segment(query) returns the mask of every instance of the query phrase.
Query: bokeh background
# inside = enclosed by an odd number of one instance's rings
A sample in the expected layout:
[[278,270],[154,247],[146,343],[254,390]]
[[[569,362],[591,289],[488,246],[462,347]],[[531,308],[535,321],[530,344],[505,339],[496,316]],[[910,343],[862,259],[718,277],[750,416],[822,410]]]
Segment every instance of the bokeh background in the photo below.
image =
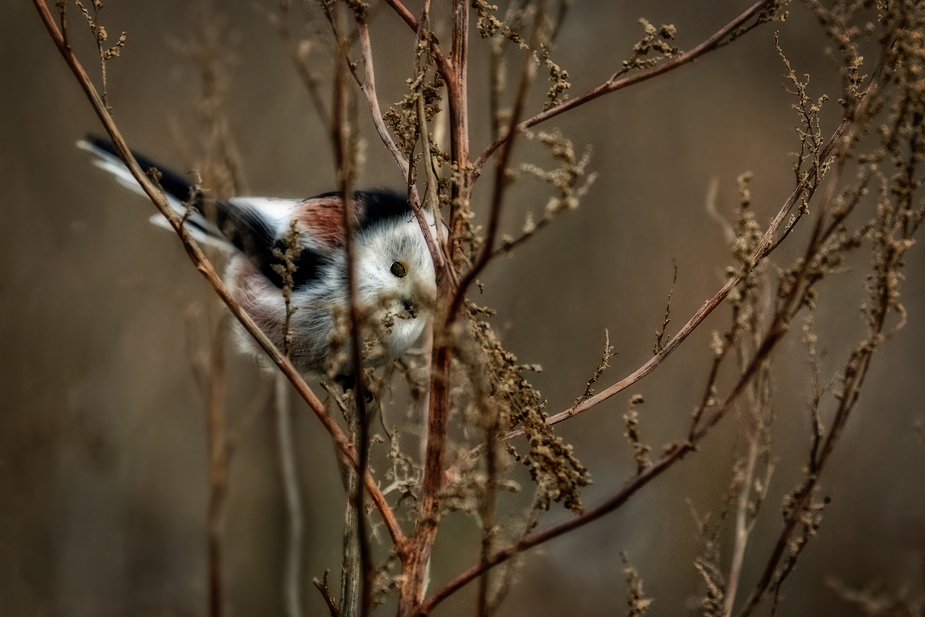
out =
[[[0,25],[0,419],[0,614],[53,616],[196,615],[205,614],[207,466],[205,401],[191,371],[191,356],[206,340],[209,292],[174,236],[148,224],[151,206],[94,169],[73,142],[100,126],[29,2],[7,4]],[[812,73],[811,95],[837,91],[821,30],[799,5],[785,24],[766,27],[670,75],[609,96],[551,122],[580,147],[591,146],[599,178],[581,206],[487,272],[481,302],[497,308],[496,328],[521,361],[544,366],[533,380],[555,413],[577,398],[599,359],[606,328],[619,354],[601,383],[614,382],[649,359],[676,263],[671,333],[720,287],[730,258],[719,227],[704,211],[708,188],[717,182],[717,208],[728,214],[735,204],[737,175],[752,170],[754,207],[765,224],[793,188],[794,115],[774,41],[775,27],[797,73]],[[910,250],[903,291],[910,322],[878,354],[860,402],[823,480],[823,494],[832,498],[821,527],[785,588],[780,615],[857,615],[825,583],[832,576],[858,588],[874,581],[921,594],[925,548],[925,448],[913,424],[924,419],[925,257],[918,245]],[[625,583],[619,551],[627,551],[654,603],[650,615],[684,615],[701,591],[693,563],[700,551],[691,506],[701,515],[721,511],[735,449],[744,442],[734,418],[709,438],[703,448],[605,519],[529,553],[501,615],[621,615]],[[333,164],[321,124],[267,14],[274,2],[233,1],[216,7],[237,57],[225,107],[252,194],[306,196],[334,188]],[[127,46],[108,68],[110,105],[129,144],[184,171],[193,166],[188,145],[195,142],[199,70],[175,45],[195,32],[190,4],[183,0],[109,1],[101,16],[112,38],[126,30]],[[236,446],[231,467],[226,561],[230,607],[238,616],[282,614],[281,580],[285,521],[268,387],[258,370],[229,351],[229,419]],[[739,1],[575,2],[553,56],[570,73],[574,96],[610,77],[642,34],[638,18],[677,25],[679,47],[691,48],[747,7]],[[789,337],[777,357],[774,442],[777,464],[770,494],[747,554],[742,594],[759,575],[780,524],[780,499],[798,483],[809,442],[809,420],[803,400],[807,369],[796,335]],[[306,615],[326,614],[309,578],[338,572],[343,494],[333,451],[314,418],[296,414],[299,472],[306,502]],[[720,310],[655,373],[633,388],[647,399],[640,411],[642,436],[655,447],[683,437],[709,367],[709,331],[726,326]],[[621,422],[629,392],[560,427],[594,477],[584,502],[592,505],[615,491],[634,467]],[[860,311],[868,252],[861,251],[841,276],[825,283],[817,316],[826,369],[834,372],[863,333]],[[382,103],[398,101],[412,66],[410,33],[386,7],[378,9],[372,27]],[[458,513],[447,518],[432,571],[437,585],[477,560],[478,527]],[[472,72],[473,151],[488,143],[486,54],[474,38]],[[362,185],[401,187],[401,179],[361,113],[367,156]],[[505,223],[513,233],[528,210],[539,212],[546,200],[543,186],[516,184]],[[86,64],[97,77],[93,51],[76,10],[71,19]],[[470,588],[437,614],[466,616],[474,611]],[[322,76],[332,73],[323,49],[312,55]],[[541,151],[527,147],[518,156],[548,165]],[[324,27],[317,22],[294,21],[300,35]],[[824,130],[837,125],[837,103],[824,115]],[[477,209],[483,213],[487,187],[476,192]],[[568,514],[555,509],[544,521],[562,521]],[[800,248],[780,252],[782,263]]]

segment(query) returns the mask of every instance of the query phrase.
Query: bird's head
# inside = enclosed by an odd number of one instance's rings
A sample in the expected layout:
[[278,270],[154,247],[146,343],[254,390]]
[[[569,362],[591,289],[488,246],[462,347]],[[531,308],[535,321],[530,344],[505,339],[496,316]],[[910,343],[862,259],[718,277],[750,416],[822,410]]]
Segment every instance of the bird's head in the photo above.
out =
[[433,309],[436,298],[435,268],[425,239],[417,219],[412,215],[386,219],[358,234],[355,247],[357,294],[360,307],[388,323],[390,356],[395,357],[402,355],[420,336]]

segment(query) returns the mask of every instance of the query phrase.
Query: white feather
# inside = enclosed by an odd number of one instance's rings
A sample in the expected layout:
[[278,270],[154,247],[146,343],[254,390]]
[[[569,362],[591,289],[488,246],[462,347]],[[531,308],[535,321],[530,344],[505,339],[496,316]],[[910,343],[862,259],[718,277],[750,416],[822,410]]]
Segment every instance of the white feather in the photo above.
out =
[[[96,157],[92,162],[96,167],[110,173],[123,186],[142,196],[147,196],[143,189],[120,158],[105,150],[99,148],[86,140],[78,140],[77,147],[91,153]],[[188,219],[192,224],[185,227],[197,242],[219,248],[228,251],[234,250],[232,246],[225,240],[213,224],[196,212],[188,214]],[[181,217],[187,214],[187,209],[183,202],[172,195],[165,193],[165,197],[170,207]],[[165,217],[160,214],[155,214],[148,219],[151,223],[161,228],[173,231],[172,227]],[[204,227],[208,232],[201,231]]]

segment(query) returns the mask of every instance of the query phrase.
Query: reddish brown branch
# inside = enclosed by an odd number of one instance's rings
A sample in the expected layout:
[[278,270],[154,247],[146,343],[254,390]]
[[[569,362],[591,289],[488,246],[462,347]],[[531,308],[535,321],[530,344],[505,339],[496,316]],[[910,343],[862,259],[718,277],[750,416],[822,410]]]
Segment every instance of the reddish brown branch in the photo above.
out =
[[[529,54],[525,59],[511,118],[506,134],[508,137],[504,142],[503,150],[496,167],[489,220],[483,247],[477,260],[463,278],[455,292],[448,316],[450,322],[454,321],[458,315],[468,289],[495,254],[494,245],[500,222],[504,191],[507,184],[507,167],[511,157],[519,120],[522,116],[530,86],[536,73],[536,65]],[[529,49],[535,49],[541,26],[545,16],[541,11],[535,18]]]
[[[308,386],[290,362],[260,329],[232,296],[211,263],[182,224],[180,218],[168,204],[163,194],[140,169],[102,100],[79,61],[67,45],[44,0],[32,0],[44,25],[84,91],[116,150],[129,171],[158,210],[168,221],[179,237],[189,257],[197,269],[212,287],[231,312],[291,383],[331,436],[336,446],[354,468],[358,468],[359,462],[356,452],[334,420],[328,416],[321,402]],[[391,508],[372,477],[368,473],[364,478],[364,484],[380,514],[395,545],[402,548],[406,539]]]
[[[791,195],[775,216],[746,266],[742,267],[713,297],[709,299],[665,345],[657,354],[631,374],[595,395],[547,419],[547,423],[551,425],[564,421],[592,408],[633,385],[652,372],[723,302],[733,288],[740,283],[759,260],[767,256],[774,245],[774,237],[788,215],[808,187],[808,179],[814,176],[809,174],[795,188]],[[830,156],[836,144],[850,124],[851,120],[847,119],[842,122],[829,139],[819,157],[820,165]],[[481,446],[471,450],[459,459],[447,472],[449,477],[454,476],[460,468],[476,458],[482,450]],[[516,429],[507,433],[503,440],[509,440],[524,434],[523,429]]]
[[[400,151],[389,133],[383,118],[379,104],[376,89],[371,43],[367,23],[360,21],[358,25],[360,46],[364,64],[365,76],[361,88],[366,98],[374,125],[381,140],[392,155],[400,169],[404,178],[410,178],[410,165]],[[408,182],[408,200],[415,214],[431,255],[436,270],[442,269],[444,262],[426,219],[423,215],[420,198],[415,183]]]
[[628,481],[620,491],[596,507],[563,523],[526,537],[515,544],[492,555],[489,559],[485,559],[454,579],[420,606],[417,615],[427,615],[442,601],[489,569],[506,561],[524,551],[549,541],[594,521],[622,506],[629,498],[690,452],[695,450],[697,446],[725,416],[728,410],[741,394],[766,358],[783,331],[772,326],[762,346],[733,389],[722,402],[706,424],[699,430],[695,432],[689,441],[676,443],[673,448],[652,465]]
[[[450,582],[422,605],[417,614],[426,615],[440,602],[487,570],[522,552],[587,524],[620,507],[630,497],[697,446],[726,415],[732,404],[744,390],[768,355],[786,331],[785,320],[786,307],[771,325],[752,361],[745,369],[736,385],[706,422],[698,429],[692,432],[689,440],[678,444],[653,465],[629,481],[617,494],[593,509],[566,522],[530,536],[480,562]],[[710,312],[723,301],[730,291],[768,252],[773,243],[774,234],[804,191],[813,192],[816,187],[805,180],[799,183],[774,219],[745,267],[733,278],[669,341],[661,352],[631,375],[591,399],[549,419],[552,424],[572,416],[625,389],[653,370],[670,351],[677,347]],[[828,141],[819,156],[819,165],[825,162],[852,120],[845,119]],[[794,306],[798,295],[795,285],[785,306]],[[456,465],[478,454],[479,449],[474,449]],[[866,96],[874,90],[873,85]],[[455,467],[448,472],[455,473]]]
[[[453,72],[453,67],[440,50],[437,38],[433,33],[428,31],[426,37],[430,47],[431,52],[436,62],[441,73],[445,78]],[[385,0],[386,4],[392,7],[395,11],[408,25],[414,32],[420,32],[420,23],[410,11],[404,6],[400,0]],[[453,61],[456,62],[455,56]]]
[[431,385],[423,484],[423,493],[416,530],[408,543],[408,551],[402,555],[402,577],[398,617],[409,617],[415,614],[424,598],[425,585],[429,562],[438,529],[442,501],[441,494],[444,476],[442,472],[445,458],[449,396],[448,379],[451,356],[449,347],[442,345],[435,348]]
[[455,245],[451,240],[462,236],[462,221],[459,213],[468,206],[472,182],[469,135],[468,90],[468,31],[469,3],[462,0],[453,0],[454,22],[451,69],[443,75],[447,89],[450,127],[452,161],[458,174],[452,185],[449,223],[452,255],[452,267],[458,268],[462,258],[461,247]]
[[209,581],[209,617],[223,617],[226,613],[225,607],[224,544],[225,514],[227,510],[228,466],[228,444],[226,426],[224,344],[224,329],[221,323],[213,335],[210,357],[211,365],[209,378],[207,411],[209,466],[209,501],[208,510],[209,522],[208,545]]
[[[692,49],[654,68],[620,79],[611,78],[601,85],[577,97],[550,108],[520,123],[517,128],[517,133],[587,103],[602,96],[659,76],[691,62],[724,43],[728,36],[756,15],[772,1],[770,0],[761,0],[729,23],[704,42]],[[509,132],[487,147],[473,164],[471,172],[473,176],[478,176],[487,160],[508,140],[512,138],[516,132]]]
[[[448,271],[457,266],[461,249],[450,241],[452,262],[447,268],[437,271],[437,310],[434,323],[438,337],[432,353],[432,366],[421,505],[417,526],[405,552],[399,553],[402,563],[402,578],[398,613],[400,617],[409,617],[415,613],[423,600],[428,567],[441,513],[448,420],[449,416],[450,367],[452,358],[451,342],[446,339],[444,325],[447,321],[451,301],[456,291]],[[468,36],[469,0],[453,0],[454,17],[451,70],[443,72],[447,90],[451,132],[451,152],[453,164],[459,172],[451,190],[450,238],[459,237],[460,211],[470,197],[468,105]]]

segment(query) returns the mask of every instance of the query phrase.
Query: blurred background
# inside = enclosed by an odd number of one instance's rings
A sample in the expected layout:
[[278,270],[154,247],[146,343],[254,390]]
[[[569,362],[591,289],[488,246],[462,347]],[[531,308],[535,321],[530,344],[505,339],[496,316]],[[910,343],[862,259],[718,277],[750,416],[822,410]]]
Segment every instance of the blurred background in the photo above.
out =
[[[147,223],[153,207],[94,168],[73,143],[101,126],[29,2],[8,4],[0,24],[0,202],[0,402],[0,614],[37,616],[202,615],[206,612],[208,460],[205,403],[191,366],[208,338],[211,295],[174,236]],[[557,413],[581,394],[600,357],[606,328],[618,353],[600,384],[614,383],[650,358],[677,263],[669,330],[672,334],[721,286],[730,257],[720,228],[704,209],[710,185],[717,183],[716,209],[728,215],[736,204],[736,176],[751,170],[753,205],[763,226],[792,191],[796,117],[774,41],[775,27],[797,74],[811,73],[810,96],[838,92],[822,30],[797,4],[786,23],[767,26],[683,69],[606,97],[542,126],[560,129],[580,149],[590,145],[598,178],[579,210],[564,214],[522,249],[490,266],[479,302],[498,309],[493,325],[520,361],[544,366],[532,379]],[[910,321],[876,356],[861,399],[822,481],[822,495],[832,498],[820,528],[784,589],[779,615],[859,615],[826,584],[832,577],[858,588],[879,580],[886,589],[921,594],[925,548],[925,446],[913,427],[925,420],[923,367],[925,336],[925,256],[918,245],[910,250],[902,289]],[[710,436],[703,447],[611,515],[527,554],[502,615],[610,615],[623,613],[625,578],[619,552],[626,551],[654,602],[650,615],[684,615],[702,592],[693,561],[702,552],[694,516],[722,511],[743,423],[732,418]],[[323,128],[267,14],[276,2],[224,2],[215,11],[236,56],[225,105],[251,194],[304,197],[335,188],[333,165]],[[187,1],[110,2],[100,14],[112,41],[125,30],[126,48],[107,67],[109,101],[129,145],[182,171],[192,168],[200,69],[176,47],[197,32]],[[230,610],[237,616],[281,614],[285,516],[266,376],[228,349],[228,415],[235,448],[230,468],[225,567]],[[621,420],[631,393],[642,393],[640,432],[653,449],[684,436],[708,371],[710,331],[726,328],[727,314],[720,309],[655,373],[628,392],[557,428],[593,475],[583,501],[591,506],[617,490],[635,467]],[[637,19],[678,26],[677,46],[689,50],[748,7],[741,1],[575,2],[552,57],[569,71],[573,97],[610,77],[643,33]],[[805,355],[795,332],[775,355],[775,475],[746,558],[742,595],[754,586],[780,528],[780,501],[799,481],[810,439]],[[309,579],[339,572],[343,492],[332,447],[313,416],[297,412],[294,426],[305,505],[305,603],[307,615],[327,614]],[[816,316],[828,379],[865,332],[859,308],[869,252],[855,254],[844,273],[825,282]],[[387,7],[377,7],[371,24],[382,106],[400,100],[412,68],[413,38]],[[437,586],[477,561],[479,529],[470,517],[448,515],[431,571]],[[473,31],[471,108],[474,153],[488,145],[487,54]],[[360,185],[400,188],[403,182],[360,108],[366,160]],[[512,189],[505,230],[515,234],[528,210],[539,214],[548,197],[543,186],[524,180]],[[76,44],[91,75],[99,79],[95,50],[76,9],[70,14]],[[472,586],[440,608],[438,615],[473,615]],[[313,18],[296,11],[293,26],[298,37],[326,27],[312,5]],[[542,150],[524,144],[516,158],[552,167]],[[322,78],[332,75],[323,45],[311,55]],[[838,124],[839,105],[832,102],[822,120],[825,135]],[[782,265],[803,249],[798,237],[775,256]],[[475,192],[477,212],[484,213],[489,181]],[[569,514],[555,507],[541,525],[564,520]],[[532,109],[538,112],[545,89],[541,72]]]

